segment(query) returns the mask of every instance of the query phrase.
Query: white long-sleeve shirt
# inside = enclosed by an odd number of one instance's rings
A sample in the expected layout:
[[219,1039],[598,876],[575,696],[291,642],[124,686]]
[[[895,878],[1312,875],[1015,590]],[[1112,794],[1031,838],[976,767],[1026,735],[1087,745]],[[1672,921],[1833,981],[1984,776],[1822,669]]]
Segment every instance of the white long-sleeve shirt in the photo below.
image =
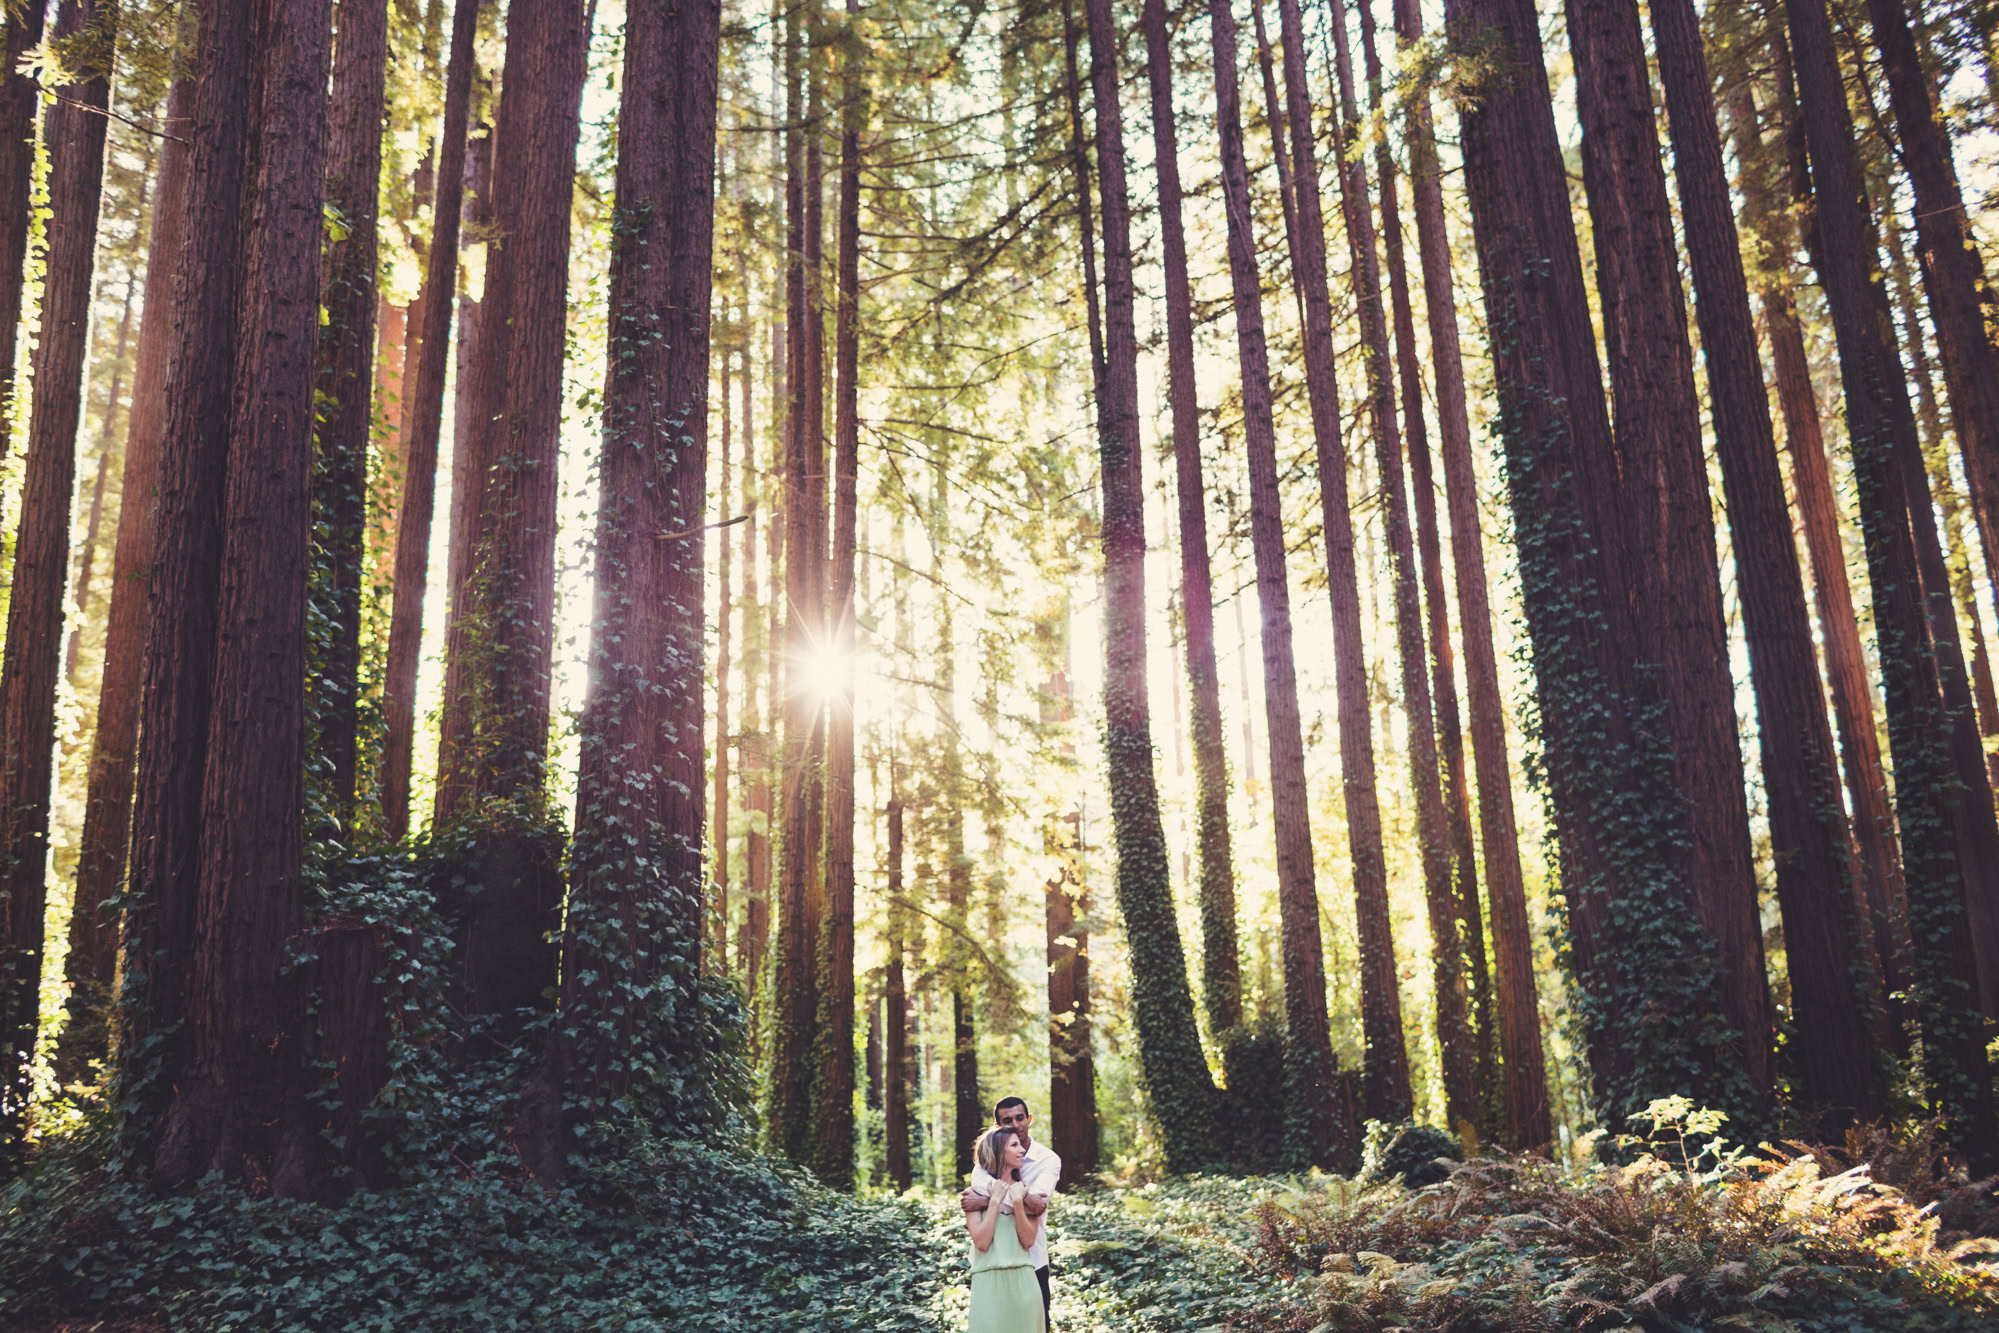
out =
[[[1052,1198],[1061,1174],[1060,1156],[1040,1142],[1032,1142],[1020,1172],[1026,1192],[1040,1195],[1044,1200]],[[1038,1269],[1048,1267],[1046,1213],[1028,1255],[1033,1267]],[[995,1180],[983,1167],[975,1166],[968,1187],[975,1192],[990,1195]]]

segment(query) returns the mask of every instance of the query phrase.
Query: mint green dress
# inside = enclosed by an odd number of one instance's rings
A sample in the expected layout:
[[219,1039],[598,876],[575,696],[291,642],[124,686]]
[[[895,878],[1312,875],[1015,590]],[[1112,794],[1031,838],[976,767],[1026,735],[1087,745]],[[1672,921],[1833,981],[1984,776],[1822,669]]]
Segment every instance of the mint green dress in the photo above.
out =
[[1012,1216],[1000,1215],[992,1244],[984,1251],[971,1247],[971,1291],[969,1333],[1045,1333],[1045,1320],[1039,1283],[1027,1251],[1021,1246]]

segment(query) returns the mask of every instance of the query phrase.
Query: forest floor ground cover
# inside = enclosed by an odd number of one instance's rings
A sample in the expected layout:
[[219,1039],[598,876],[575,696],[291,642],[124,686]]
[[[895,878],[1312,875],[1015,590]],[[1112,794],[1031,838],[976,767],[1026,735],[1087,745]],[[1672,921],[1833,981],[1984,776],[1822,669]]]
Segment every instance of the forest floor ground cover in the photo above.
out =
[[[1964,1330],[1999,1328],[1999,1245],[1991,1186],[1939,1182],[1921,1145],[1856,1166],[1837,1153],[1565,1168],[1534,1158],[1486,1158],[1417,1172],[1443,1178],[1414,1189],[1401,1178],[1205,1177],[1077,1190],[1058,1199],[1051,1239],[1061,1333],[1315,1333],[1561,1329]],[[961,1329],[966,1315],[964,1236],[952,1197],[922,1190],[900,1198],[836,1196],[763,1159],[684,1144],[648,1144],[616,1166],[583,1172],[559,1193],[475,1173],[359,1195],[332,1207],[248,1200],[232,1185],[163,1200],[101,1165],[58,1153],[8,1191],[0,1218],[0,1329],[51,1333],[171,1330],[617,1330],[680,1333],[752,1329],[869,1330],[890,1333]]]

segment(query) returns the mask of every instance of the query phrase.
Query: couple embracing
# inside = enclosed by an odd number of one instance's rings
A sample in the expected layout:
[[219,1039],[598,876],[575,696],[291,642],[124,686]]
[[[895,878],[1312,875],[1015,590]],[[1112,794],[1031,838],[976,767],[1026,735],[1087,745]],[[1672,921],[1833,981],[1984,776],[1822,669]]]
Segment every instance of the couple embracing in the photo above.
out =
[[1024,1099],[1010,1095],[996,1104],[994,1127],[981,1135],[974,1148],[975,1170],[960,1200],[971,1241],[971,1299],[969,1333],[1047,1333],[1049,1305],[1049,1275],[1045,1214],[1061,1174],[1060,1157],[1045,1145],[1032,1141],[1032,1115]]

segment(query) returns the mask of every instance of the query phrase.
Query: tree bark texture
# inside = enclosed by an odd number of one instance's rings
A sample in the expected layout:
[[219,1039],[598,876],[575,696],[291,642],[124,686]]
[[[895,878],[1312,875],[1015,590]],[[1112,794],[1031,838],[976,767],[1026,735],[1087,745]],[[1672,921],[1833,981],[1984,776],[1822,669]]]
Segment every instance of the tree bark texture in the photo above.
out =
[[1621,517],[1610,426],[1534,9],[1526,0],[1452,0],[1445,17],[1452,46],[1487,62],[1481,99],[1461,111],[1460,124],[1499,406],[1497,421],[1519,546],[1539,711],[1534,721],[1559,845],[1561,886],[1597,1107],[1611,1125],[1697,1076],[1718,1093],[1744,1085],[1731,1039],[1718,1033],[1712,941],[1699,926],[1684,864],[1672,854],[1685,835],[1675,810],[1670,761],[1642,730],[1661,706],[1635,671],[1636,628],[1622,590],[1635,586],[1615,544],[1602,537]]
[[316,388],[321,400],[313,491],[321,573],[319,618],[326,638],[315,645],[310,701],[317,757],[324,766],[328,807],[340,841],[351,840],[358,770],[358,721],[361,615],[377,296],[379,196],[388,39],[388,0],[339,0],[331,101],[327,129],[326,207],[341,220],[326,244],[324,285],[325,323],[320,337]]
[[[405,386],[410,396],[404,410],[404,472],[395,527],[395,549],[385,695],[385,734],[381,797],[388,836],[396,841],[408,834],[411,775],[415,733],[415,698],[434,511],[443,401],[452,329],[452,299],[458,283],[458,251],[468,179],[468,130],[480,0],[460,0],[454,9],[435,200],[420,307],[417,363]],[[459,336],[462,344],[468,327],[461,321]]]
[[0,667],[0,907],[0,1171],[17,1162],[26,1128],[38,1021],[49,854],[50,795],[55,763],[56,718],[73,496],[87,346],[117,8],[89,0],[62,0],[53,34],[85,77],[60,86],[43,122],[49,160],[49,233],[23,487],[7,616],[4,667]]
[[[1696,307],[1757,706],[1758,731],[1794,1011],[1793,1098],[1803,1107],[1821,1108],[1816,1132],[1829,1136],[1881,1115],[1885,1099],[1871,1050],[1870,1027],[1881,997],[1855,981],[1873,969],[1864,927],[1854,914],[1859,902],[1831,735],[1818,683],[1811,629],[1775,441],[1728,185],[1708,66],[1692,0],[1652,0],[1651,18],[1669,114],[1680,209],[1697,299]],[[1661,210],[1662,240],[1671,256],[1670,224]],[[1634,77],[1646,87],[1642,57]]]
[[[1349,43],[1343,18],[1333,25],[1338,86],[1339,166],[1342,212],[1350,251],[1349,284],[1358,308],[1368,399],[1393,587],[1398,661],[1408,726],[1411,785],[1416,798],[1418,839],[1432,943],[1432,980],[1447,1119],[1456,1132],[1476,1131],[1481,1121],[1477,1047],[1469,1015],[1468,978],[1437,753],[1417,562],[1411,530],[1407,490],[1372,203],[1368,191]],[[1304,64],[1297,0],[1281,0],[1288,86],[1303,82]],[[1295,33],[1299,56],[1295,75],[1290,55]]]
[[[855,982],[855,724],[854,655],[856,650],[855,587],[859,429],[859,266],[862,158],[861,134],[865,119],[865,54],[860,33],[851,28],[843,34],[838,218],[836,226],[835,375],[831,579],[827,605],[833,686],[828,703],[825,850],[826,909],[820,939],[815,1089],[815,1165],[820,1180],[835,1188],[852,1188],[856,1134],[853,1114]],[[858,0],[847,0],[848,21],[855,22]]]
[[468,540],[465,608],[454,606],[447,644],[446,714],[440,747],[439,816],[449,819],[474,799],[537,805],[545,776],[552,664],[555,518],[570,229],[580,103],[589,33],[582,0],[536,3],[518,0],[509,8],[509,32],[493,166],[494,237],[489,243],[474,383],[473,435],[454,447],[477,450],[471,506]]
[[1924,1042],[1926,1099],[1958,1146],[1982,1161],[1993,1149],[1993,1108],[1979,1009],[1978,972],[1970,934],[1966,876],[1978,868],[1961,864],[1962,811],[1954,796],[1947,714],[1939,682],[1939,646],[1929,641],[1911,510],[1929,505],[1926,489],[1910,495],[1902,460],[1919,450],[1886,292],[1879,278],[1877,237],[1861,176],[1828,13],[1822,0],[1785,0],[1809,165],[1820,271],[1838,346],[1850,446],[1872,591],[1896,792],[1907,914],[1913,944],[1910,982]]
[[1359,939],[1364,1051],[1361,1104],[1364,1117],[1391,1122],[1408,1118],[1412,1102],[1394,954],[1361,625],[1359,588],[1338,393],[1319,176],[1297,0],[1282,0],[1280,29],[1297,230],[1293,254],[1294,282],[1302,296],[1304,357],[1327,553],[1328,586],[1332,608],[1341,764]]
[[1300,1162],[1326,1167],[1350,1159],[1358,1148],[1357,1127],[1340,1123],[1326,1002],[1326,981],[1299,708],[1270,374],[1241,114],[1237,29],[1228,0],[1210,0],[1220,161],[1243,406],[1251,533],[1259,606],[1285,1005],[1288,1123],[1294,1140],[1286,1150]]
[[1234,869],[1228,815],[1228,779],[1214,639],[1213,590],[1209,560],[1205,481],[1201,450],[1191,306],[1172,89],[1173,70],[1164,0],[1145,0],[1143,16],[1157,177],[1167,316],[1168,392],[1177,483],[1181,580],[1196,787],[1203,955],[1202,996],[1211,1034],[1217,1036],[1241,1025],[1242,1009]]
[[141,1153],[184,1062],[201,820],[214,670],[217,599],[245,213],[242,206],[251,149],[253,28],[258,0],[204,0],[198,6],[191,110],[182,132],[190,139],[183,235],[167,362],[149,605],[137,611],[145,625],[125,942],[125,979],[120,1046],[133,1055],[121,1062],[119,1102],[128,1108],[125,1127]]
[[[1531,936],[1522,877],[1505,726],[1505,708],[1498,681],[1476,475],[1473,461],[1450,240],[1448,236],[1434,123],[1427,94],[1412,98],[1405,132],[1411,146],[1411,174],[1432,366],[1435,376],[1440,441],[1465,663],[1469,712],[1479,800],[1480,830],[1490,908],[1509,1143],[1521,1151],[1548,1143],[1552,1135]],[[1423,37],[1417,0],[1395,0],[1396,27],[1401,43],[1413,44]]]
[[1618,590],[1632,599],[1642,663],[1658,674],[1678,795],[1684,804],[1697,911],[1716,945],[1717,984],[1723,1018],[1732,1026],[1759,1115],[1770,1089],[1774,1020],[1766,982],[1743,774],[1738,743],[1697,395],[1640,17],[1617,0],[1567,0],[1567,15],[1584,133],[1583,160],[1613,402],[1614,437],[1627,521],[1602,535],[1627,543],[1626,568],[1635,581]]
[[298,1197],[314,1187],[318,1146],[305,1115],[299,1004],[286,968],[288,946],[303,924],[303,780],[315,346],[319,329],[320,255],[330,29],[329,0],[265,0],[258,36],[255,116],[259,142],[243,254],[224,496],[224,527],[216,602],[213,692],[201,794],[197,891],[184,1063],[162,1126],[154,1167],[161,1181],[180,1184],[214,1170],[232,1176],[267,1172],[275,1195]]
[[1131,951],[1132,989],[1142,1074],[1155,1107],[1161,1108],[1160,1126],[1169,1170],[1186,1170],[1210,1158],[1215,1094],[1204,1059],[1170,889],[1168,863],[1159,806],[1146,677],[1144,496],[1139,431],[1133,262],[1117,61],[1117,37],[1110,0],[1087,0],[1096,131],[1096,162],[1104,246],[1105,370],[1097,405],[1101,481],[1105,619],[1104,738],[1118,863],[1117,893]]
[[564,925],[562,1013],[542,1075],[562,1091],[560,1132],[531,1146],[536,1174],[557,1173],[575,1124],[608,1116],[617,1104],[639,1092],[660,1057],[691,1072],[695,1039],[705,897],[704,580],[710,320],[720,4],[637,0],[627,10],[609,299],[610,335],[600,476],[590,674],[581,739],[570,891]]

